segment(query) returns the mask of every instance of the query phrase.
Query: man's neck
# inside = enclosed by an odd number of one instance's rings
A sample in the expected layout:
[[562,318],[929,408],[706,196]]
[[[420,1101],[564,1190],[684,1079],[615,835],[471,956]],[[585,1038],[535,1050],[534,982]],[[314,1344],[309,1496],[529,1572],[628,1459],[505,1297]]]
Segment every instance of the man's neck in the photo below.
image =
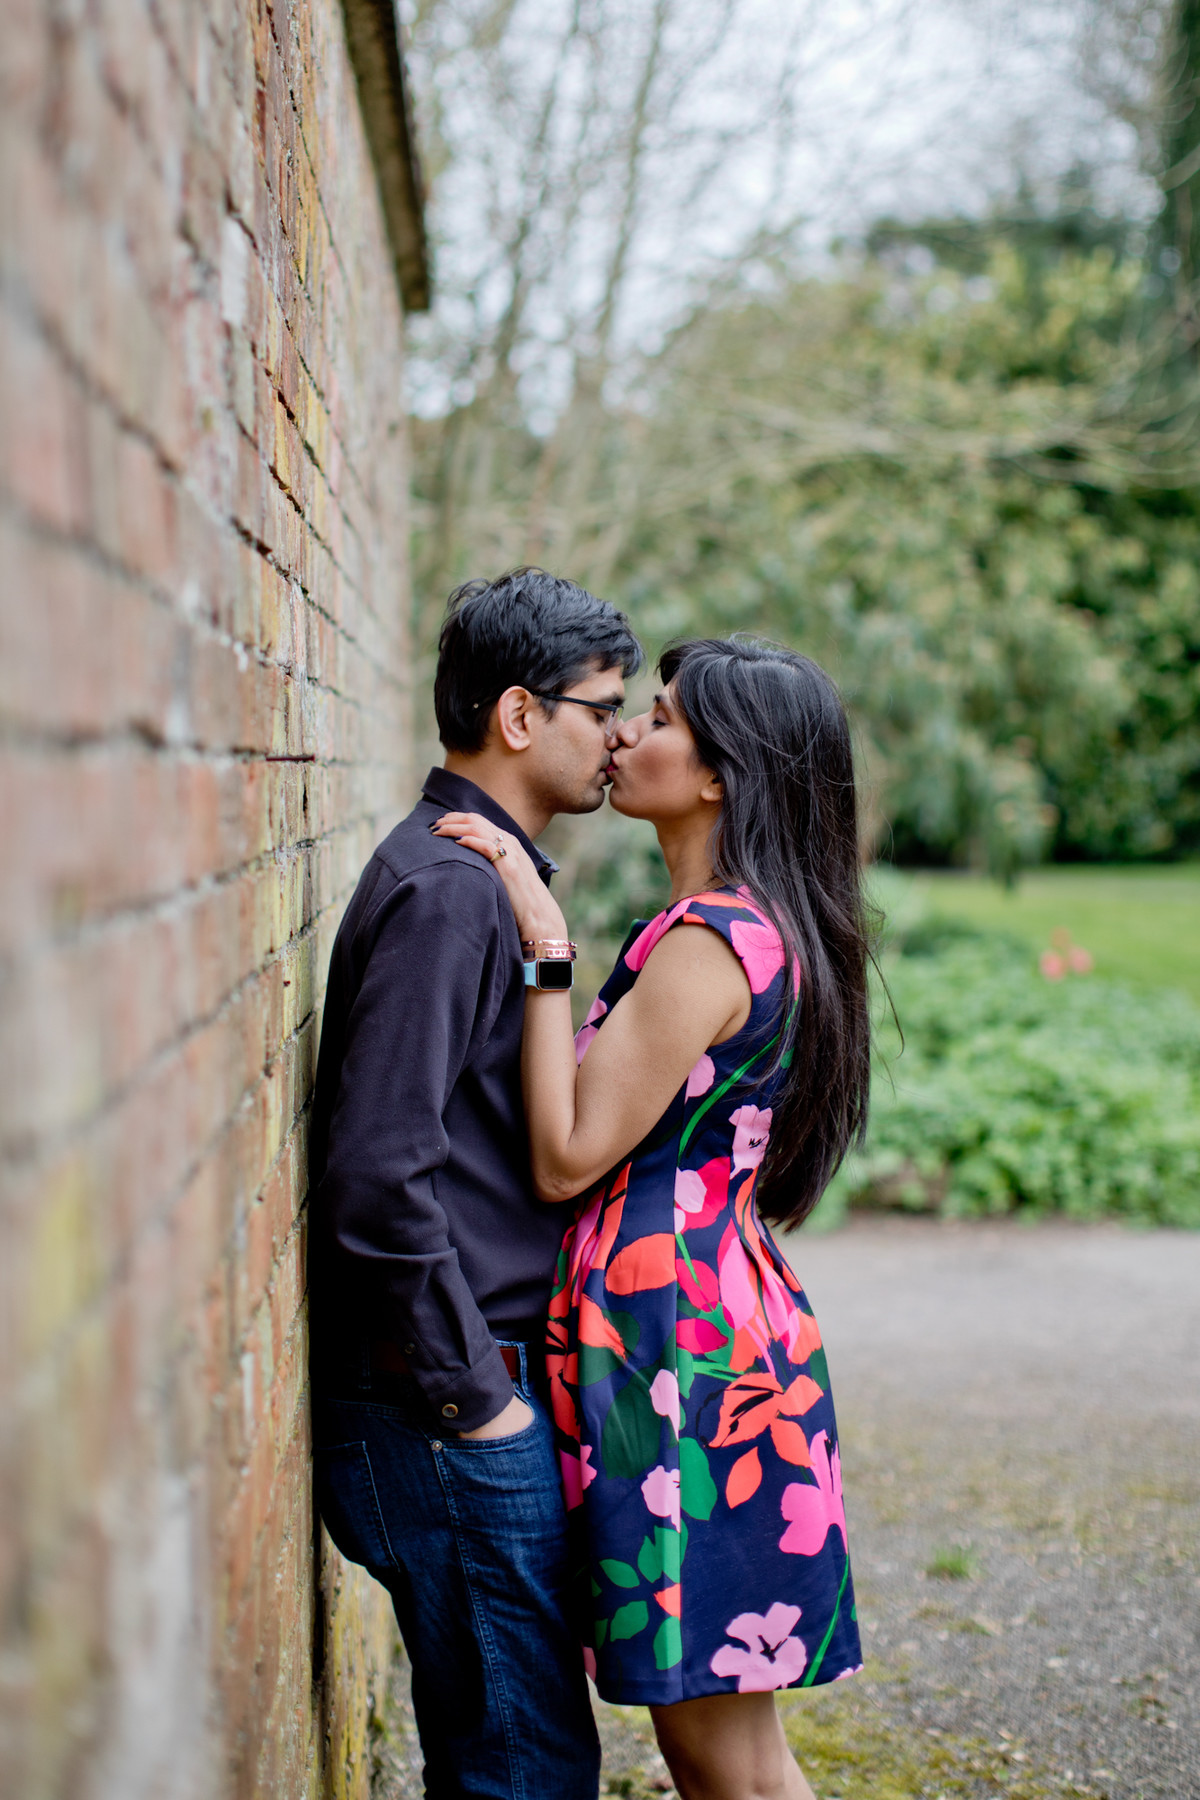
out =
[[471,755],[448,752],[444,762],[445,769],[472,782],[508,813],[531,840],[535,840],[549,823],[553,814],[531,796],[516,770],[489,754]]

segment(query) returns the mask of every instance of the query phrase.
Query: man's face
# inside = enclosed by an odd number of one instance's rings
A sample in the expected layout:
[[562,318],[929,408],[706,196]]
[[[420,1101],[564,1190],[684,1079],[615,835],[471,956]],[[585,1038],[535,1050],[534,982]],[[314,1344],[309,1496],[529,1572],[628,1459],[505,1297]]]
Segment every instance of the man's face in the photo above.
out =
[[577,814],[592,812],[601,806],[608,780],[607,769],[618,723],[614,713],[603,708],[624,705],[624,679],[618,667],[591,674],[559,691],[562,697],[551,718],[539,710],[534,749],[536,782],[540,799],[549,811]]

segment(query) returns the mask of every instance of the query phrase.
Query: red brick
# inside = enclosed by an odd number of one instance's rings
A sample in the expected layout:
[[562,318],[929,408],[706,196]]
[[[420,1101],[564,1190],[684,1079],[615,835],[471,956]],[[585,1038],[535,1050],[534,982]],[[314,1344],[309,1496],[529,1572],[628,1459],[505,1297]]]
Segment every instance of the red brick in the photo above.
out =
[[[7,1689],[22,1701],[5,1768],[23,1792],[71,1791],[83,1784],[112,1710],[103,1672],[126,1668],[121,1588],[145,1547],[168,1463],[187,1483],[205,1578],[196,1641],[212,1643],[208,1680],[228,1701],[215,1744],[223,1793],[326,1791],[363,1796],[365,1675],[386,1644],[379,1606],[328,1547],[314,1570],[304,1361],[305,1149],[320,987],[336,920],[364,859],[398,812],[406,769],[403,472],[388,434],[402,357],[400,315],[336,8],[270,9],[254,0],[95,0],[56,38],[31,0],[15,0],[0,88],[0,151],[8,176],[0,322],[0,477],[6,496],[0,548],[10,603],[0,618],[1,952],[12,965],[0,1035],[0,1135],[18,1161],[5,1189],[1,1369],[24,1368],[0,1393],[14,1429],[0,1440],[0,1494],[56,1674],[39,1678],[24,1639],[4,1643]],[[326,1594],[329,1689],[315,1711],[310,1672],[314,1580]],[[0,1586],[11,1592],[18,1565],[0,1558]]]

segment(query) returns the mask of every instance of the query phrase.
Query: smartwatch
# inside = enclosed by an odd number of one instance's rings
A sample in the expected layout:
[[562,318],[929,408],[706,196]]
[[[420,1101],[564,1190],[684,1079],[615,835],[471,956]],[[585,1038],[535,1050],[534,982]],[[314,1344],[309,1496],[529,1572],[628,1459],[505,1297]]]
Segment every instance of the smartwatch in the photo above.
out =
[[573,989],[574,961],[566,958],[541,958],[523,962],[525,987],[546,991],[569,991]]

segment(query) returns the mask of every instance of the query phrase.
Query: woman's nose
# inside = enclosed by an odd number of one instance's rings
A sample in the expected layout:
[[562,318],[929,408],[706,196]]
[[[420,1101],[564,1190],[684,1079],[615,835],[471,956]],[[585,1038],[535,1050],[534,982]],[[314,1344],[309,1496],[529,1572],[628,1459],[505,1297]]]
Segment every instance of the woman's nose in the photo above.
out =
[[637,741],[639,719],[620,719],[609,727],[608,742],[612,745],[631,746]]

